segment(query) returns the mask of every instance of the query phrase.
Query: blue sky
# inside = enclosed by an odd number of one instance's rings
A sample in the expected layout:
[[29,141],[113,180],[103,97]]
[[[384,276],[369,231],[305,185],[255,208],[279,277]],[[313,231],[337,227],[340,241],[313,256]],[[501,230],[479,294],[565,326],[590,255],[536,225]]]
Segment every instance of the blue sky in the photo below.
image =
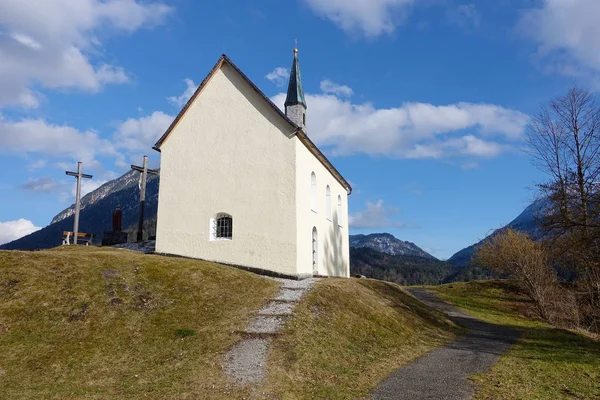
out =
[[535,195],[531,188],[544,178],[522,153],[524,132],[528,119],[545,100],[562,93],[574,82],[595,91],[600,85],[600,1],[570,0],[469,2],[450,0],[275,0],[201,2],[189,0],[51,0],[43,1],[3,0],[0,9],[0,244],[47,225],[53,216],[73,202],[73,179],[64,175],[65,169],[75,169],[77,160],[83,160],[85,172],[95,175],[83,188],[86,192],[123,173],[146,152],[158,167],[158,154],[149,149],[223,52],[227,54],[268,95],[280,104],[293,54],[294,39],[298,39],[299,55],[308,106],[308,133],[355,188],[349,204],[353,233],[390,232],[403,240],[410,240],[443,259],[516,217]]

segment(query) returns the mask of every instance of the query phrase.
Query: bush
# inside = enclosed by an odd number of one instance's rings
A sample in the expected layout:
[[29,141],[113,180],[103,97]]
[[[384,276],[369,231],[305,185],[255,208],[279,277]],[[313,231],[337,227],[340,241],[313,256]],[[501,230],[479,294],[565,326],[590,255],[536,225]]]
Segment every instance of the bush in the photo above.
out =
[[534,303],[537,312],[542,319],[555,323],[561,314],[569,314],[569,298],[559,285],[556,272],[550,265],[547,253],[542,244],[532,240],[527,234],[508,228],[485,241],[475,250],[475,260],[482,265],[502,274],[507,274],[517,280],[526,294]]

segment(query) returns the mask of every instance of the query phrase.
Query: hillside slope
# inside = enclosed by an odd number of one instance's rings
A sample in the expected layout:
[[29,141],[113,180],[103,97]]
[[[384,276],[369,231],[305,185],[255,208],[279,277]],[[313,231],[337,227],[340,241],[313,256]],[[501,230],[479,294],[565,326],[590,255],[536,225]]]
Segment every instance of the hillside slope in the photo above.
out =
[[[547,206],[547,202],[544,200],[536,200],[526,208],[522,213],[505,226],[510,227],[516,230],[528,233],[531,237],[537,238],[540,234],[539,226],[537,222],[538,218],[543,214],[544,210]],[[485,238],[478,242],[459,251],[449,258],[448,262],[455,265],[463,267],[467,267],[472,259],[474,249],[487,239]],[[496,230],[488,236],[488,238],[498,233],[501,230]],[[481,277],[483,275],[477,275]]]
[[254,311],[261,307],[277,290],[276,282],[237,269],[200,261],[145,255],[124,250],[77,247],[72,246],[37,252],[0,252],[0,399],[119,399],[228,398],[228,383],[220,367],[222,354],[241,338],[237,331],[244,327]]
[[201,261],[141,254],[125,250],[73,246],[35,252],[0,251],[0,398],[5,399],[163,399],[208,399],[275,398],[347,398],[365,394],[392,370],[463,332],[442,315],[425,306],[394,284],[366,279],[323,279],[300,303],[280,336],[273,340],[265,385],[257,388],[234,387],[227,381],[222,369],[228,349],[242,338],[239,332],[277,290],[277,282],[238,269]]
[[266,398],[295,399],[341,399],[364,398],[383,379],[402,365],[424,354],[433,348],[446,343],[465,331],[448,320],[446,316],[433,310],[419,301],[395,284],[369,279],[328,279],[320,281],[299,305],[292,320],[287,324],[282,335],[275,339],[269,358],[267,382],[261,392],[267,394]]
[[516,282],[505,280],[495,280],[452,284],[427,288],[447,301],[461,308],[465,311],[485,321],[518,329],[521,333],[520,340],[486,373],[473,376],[473,380],[479,385],[474,399],[516,400],[527,399],[553,400],[558,399],[584,399],[595,400],[600,398],[600,342],[579,332],[555,328],[536,318],[533,303],[523,295]]
[[[139,214],[139,189],[138,185],[139,173],[134,171],[129,171],[120,177],[103,185],[82,198],[81,206],[79,231],[97,235],[93,243],[99,243],[103,232],[112,229],[112,214],[118,205],[123,210],[123,227],[127,228],[137,223]],[[11,250],[25,250],[51,248],[61,244],[62,231],[72,231],[73,227],[74,211],[74,206],[72,205],[56,215],[49,225],[31,234],[1,246],[0,249]],[[159,177],[149,175],[147,185],[145,213],[147,220],[154,220],[157,212]]]
[[441,283],[447,281],[448,277],[458,275],[460,268],[449,263],[433,259],[416,256],[400,255],[392,255],[380,252],[370,248],[350,248],[350,267],[351,275],[359,274],[370,278],[388,281],[403,285],[432,285]]

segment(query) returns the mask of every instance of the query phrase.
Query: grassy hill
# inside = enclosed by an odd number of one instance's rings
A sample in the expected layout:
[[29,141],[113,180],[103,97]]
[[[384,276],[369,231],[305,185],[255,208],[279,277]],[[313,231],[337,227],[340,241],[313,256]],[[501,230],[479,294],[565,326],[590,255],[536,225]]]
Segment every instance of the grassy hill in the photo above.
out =
[[533,304],[521,293],[515,282],[504,280],[459,283],[427,288],[446,300],[473,315],[488,322],[510,326],[521,331],[521,337],[506,355],[487,373],[474,376],[473,379],[480,385],[474,398],[504,400],[513,399],[600,399],[600,338],[595,338],[581,332],[558,329],[536,319]]
[[277,290],[277,283],[246,272],[209,263],[184,259],[148,256],[123,250],[65,247],[40,252],[0,252],[0,399],[101,399],[150,398],[157,399],[214,397],[215,392],[226,390],[227,382],[220,368],[222,354],[241,337],[235,332],[244,327],[254,311],[265,303]]
[[460,330],[442,315],[421,304],[394,284],[369,280],[345,279],[321,280],[299,305],[296,313],[273,343],[269,358],[267,382],[261,388],[234,388],[227,380],[221,368],[227,350],[242,338],[238,332],[278,289],[277,282],[238,269],[201,261],[141,254],[123,250],[86,247],[66,247],[36,252],[0,251],[0,399],[222,399],[260,397],[313,398],[317,397],[350,398],[367,393],[381,379],[400,365],[453,338]]

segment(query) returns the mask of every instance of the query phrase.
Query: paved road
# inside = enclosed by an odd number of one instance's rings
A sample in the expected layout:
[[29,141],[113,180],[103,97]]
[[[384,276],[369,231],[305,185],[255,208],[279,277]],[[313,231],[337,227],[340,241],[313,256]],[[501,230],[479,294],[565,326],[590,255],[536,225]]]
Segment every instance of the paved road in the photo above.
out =
[[375,400],[391,399],[398,400],[457,400],[470,399],[474,393],[475,385],[468,377],[473,374],[484,372],[494,365],[498,359],[518,338],[518,331],[504,327],[483,322],[468,315],[441,300],[435,295],[424,290],[412,289],[411,293],[420,300],[438,310],[445,313],[456,322],[469,328],[470,332],[445,346],[436,349],[399,369],[386,379],[380,383],[372,395]]

